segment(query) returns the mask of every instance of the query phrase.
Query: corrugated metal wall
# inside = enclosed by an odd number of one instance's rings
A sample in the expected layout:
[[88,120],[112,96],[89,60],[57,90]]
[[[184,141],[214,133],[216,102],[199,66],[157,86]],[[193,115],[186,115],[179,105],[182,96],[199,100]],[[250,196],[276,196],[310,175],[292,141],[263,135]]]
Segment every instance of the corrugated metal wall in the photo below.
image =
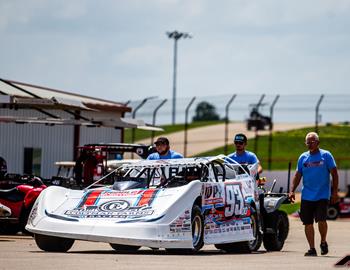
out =
[[[121,133],[119,129],[102,127],[98,128],[85,127],[81,127],[80,130],[80,145],[88,144],[89,143],[117,143],[121,142]],[[97,118],[104,119],[109,119],[115,117],[119,117],[122,115],[114,113],[91,112],[85,112],[81,115],[90,118],[99,119]]]
[[[0,154],[7,162],[8,172],[23,174],[24,154],[24,147],[38,148],[42,149],[41,177],[48,178],[56,174],[55,161],[69,160],[73,160],[73,151],[74,127],[66,125],[64,126],[48,126],[40,124],[26,124],[0,123]],[[120,142],[121,138],[121,134],[120,130],[112,128],[93,128],[81,127],[80,136],[80,145],[87,143],[110,142]],[[0,109],[0,114],[6,116],[44,117],[43,114],[33,110],[18,110]],[[49,111],[52,113],[67,118],[73,117],[62,111]],[[95,113],[88,113],[93,115]]]

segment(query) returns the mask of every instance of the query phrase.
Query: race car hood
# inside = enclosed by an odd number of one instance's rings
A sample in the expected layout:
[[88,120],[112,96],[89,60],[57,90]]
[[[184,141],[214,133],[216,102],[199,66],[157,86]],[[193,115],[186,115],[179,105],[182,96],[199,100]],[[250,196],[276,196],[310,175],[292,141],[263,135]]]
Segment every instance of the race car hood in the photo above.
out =
[[193,203],[188,201],[200,195],[201,189],[201,183],[198,181],[194,181],[186,185],[178,187],[156,189],[158,188],[144,189],[114,190],[108,187],[86,190],[87,191],[65,189],[61,187],[49,187],[44,194],[40,196],[42,210],[48,216],[65,220],[75,220],[89,223],[98,220],[108,220],[117,223],[144,221],[154,221],[162,218],[166,218],[168,222],[174,219]]

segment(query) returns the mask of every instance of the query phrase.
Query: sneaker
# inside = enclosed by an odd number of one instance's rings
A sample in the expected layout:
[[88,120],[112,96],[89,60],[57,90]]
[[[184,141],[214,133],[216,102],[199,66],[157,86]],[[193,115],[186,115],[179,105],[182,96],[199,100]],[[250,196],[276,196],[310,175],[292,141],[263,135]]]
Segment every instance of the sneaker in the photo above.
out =
[[315,248],[311,248],[303,255],[306,256],[317,256],[317,253]]
[[328,252],[328,246],[327,242],[322,242],[320,245],[321,251],[321,255],[326,255]]

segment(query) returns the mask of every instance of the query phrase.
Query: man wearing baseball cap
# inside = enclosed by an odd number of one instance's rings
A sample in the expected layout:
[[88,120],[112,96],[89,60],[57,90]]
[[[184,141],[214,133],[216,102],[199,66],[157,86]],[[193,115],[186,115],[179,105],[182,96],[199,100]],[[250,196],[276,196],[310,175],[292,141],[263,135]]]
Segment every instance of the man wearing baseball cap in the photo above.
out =
[[240,133],[235,135],[234,139],[234,143],[236,151],[228,156],[228,157],[241,164],[253,164],[258,162],[259,163],[258,168],[258,174],[262,173],[263,170],[257,157],[253,152],[248,151],[245,149],[247,145],[247,137],[242,133]]
[[170,145],[169,140],[165,137],[159,137],[154,143],[156,150],[156,152],[151,154],[146,158],[149,160],[169,159],[172,159],[183,158],[183,156],[181,154],[174,151],[170,149]]

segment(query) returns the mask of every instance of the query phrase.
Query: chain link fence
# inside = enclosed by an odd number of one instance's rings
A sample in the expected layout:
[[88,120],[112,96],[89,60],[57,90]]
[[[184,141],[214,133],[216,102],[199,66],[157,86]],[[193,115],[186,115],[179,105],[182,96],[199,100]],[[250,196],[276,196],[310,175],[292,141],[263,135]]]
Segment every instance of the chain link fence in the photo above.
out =
[[[280,95],[274,107],[273,116],[273,121],[277,123],[315,123],[316,119],[316,107],[320,99],[321,95],[309,95]],[[350,121],[350,95],[325,95],[320,104],[317,119],[319,124],[334,123],[342,123]],[[244,121],[248,118],[252,108],[261,99],[262,95],[257,95],[237,94],[230,106],[229,111],[229,121]],[[197,97],[189,109],[188,121],[191,122],[198,104],[204,101],[209,103],[215,107],[221,119],[225,119],[225,107],[234,94],[231,95],[211,96]],[[152,123],[154,118],[154,110],[165,100],[152,97],[146,100],[142,106],[138,108],[135,114],[136,118],[142,119],[148,123]],[[167,99],[163,105],[157,110],[155,124],[158,125],[170,124],[172,120],[172,99]],[[185,123],[185,115],[186,109],[193,97],[184,97],[176,99],[176,123]],[[259,108],[261,114],[269,116],[271,106],[277,95],[265,95]],[[135,110],[144,99],[131,101],[127,104]],[[125,117],[132,117],[134,113],[130,113]]]

